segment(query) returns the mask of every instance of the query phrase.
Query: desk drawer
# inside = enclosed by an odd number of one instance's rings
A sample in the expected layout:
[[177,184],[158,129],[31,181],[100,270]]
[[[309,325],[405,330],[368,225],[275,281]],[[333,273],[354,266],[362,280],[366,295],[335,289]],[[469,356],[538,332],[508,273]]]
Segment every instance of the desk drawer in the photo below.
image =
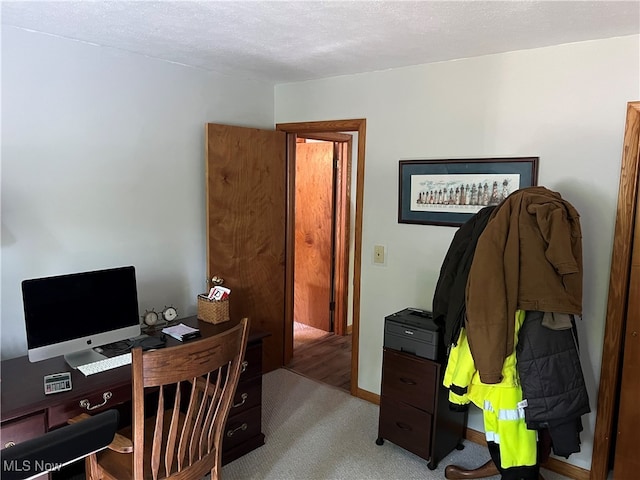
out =
[[247,440],[248,439],[261,433],[261,407],[257,406],[244,412],[229,417],[226,424],[223,445],[223,449],[229,449]]
[[[74,399],[64,404],[56,405],[49,408],[49,430],[66,424],[68,419],[72,418],[82,413],[95,414],[131,400],[132,392],[130,384],[114,388],[105,388],[104,391],[96,391],[95,393]],[[87,406],[82,406],[81,403],[84,400],[88,402]]]
[[261,404],[262,380],[261,376],[247,382],[242,382],[238,384],[234,398],[232,407],[229,414],[230,417]]
[[390,441],[403,448],[414,453],[424,459],[430,459],[430,454],[432,423],[433,419],[431,415],[423,411],[418,409],[394,400],[383,395],[381,398],[379,424],[379,436]]
[[41,413],[36,414],[3,423],[0,427],[0,449],[8,448],[21,442],[35,438],[45,433],[45,415],[42,411]]
[[385,350],[381,394],[433,414],[434,410],[437,388],[437,364],[428,360],[417,357],[388,350]]
[[251,378],[262,375],[262,345],[260,344],[248,346],[245,353],[245,361],[246,366],[242,372],[239,380],[240,382],[251,379]]

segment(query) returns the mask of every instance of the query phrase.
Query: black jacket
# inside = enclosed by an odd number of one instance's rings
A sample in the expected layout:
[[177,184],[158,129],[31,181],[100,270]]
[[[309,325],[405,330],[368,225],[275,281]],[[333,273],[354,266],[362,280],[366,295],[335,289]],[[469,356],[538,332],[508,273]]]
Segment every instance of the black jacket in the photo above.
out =
[[457,341],[465,315],[465,294],[467,279],[478,239],[483,231],[495,206],[488,206],[479,211],[460,227],[454,236],[441,267],[439,278],[435,290],[432,307],[434,321],[444,329],[444,343],[447,348]]
[[518,335],[518,343],[516,348],[517,368],[523,393],[525,420],[529,429],[537,429],[548,428],[551,436],[553,450],[556,455],[567,457],[572,453],[580,451],[580,443],[579,434],[582,429],[580,417],[590,411],[588,396],[578,354],[574,323],[572,328],[564,330],[553,330],[542,325],[543,312],[528,311]]

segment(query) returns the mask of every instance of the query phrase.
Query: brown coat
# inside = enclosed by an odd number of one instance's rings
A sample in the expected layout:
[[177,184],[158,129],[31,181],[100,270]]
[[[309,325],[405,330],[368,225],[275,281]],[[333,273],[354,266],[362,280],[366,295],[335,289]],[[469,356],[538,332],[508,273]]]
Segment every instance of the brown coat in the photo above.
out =
[[495,209],[477,244],[466,288],[467,331],[471,352],[483,383],[499,383],[504,359],[513,352],[515,313],[517,309],[582,315],[582,238],[578,212],[557,193],[542,187],[529,187],[514,192]]

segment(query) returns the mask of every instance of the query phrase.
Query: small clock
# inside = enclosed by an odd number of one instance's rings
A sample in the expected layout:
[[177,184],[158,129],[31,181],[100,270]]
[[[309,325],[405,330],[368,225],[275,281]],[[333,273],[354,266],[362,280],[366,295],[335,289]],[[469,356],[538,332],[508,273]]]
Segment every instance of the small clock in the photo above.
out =
[[158,315],[155,311],[151,310],[150,311],[146,311],[142,318],[143,318],[144,323],[149,326],[155,326],[159,319]]
[[164,309],[162,312],[162,316],[165,321],[170,322],[176,319],[178,315],[176,308],[172,306],[166,307],[166,305]]

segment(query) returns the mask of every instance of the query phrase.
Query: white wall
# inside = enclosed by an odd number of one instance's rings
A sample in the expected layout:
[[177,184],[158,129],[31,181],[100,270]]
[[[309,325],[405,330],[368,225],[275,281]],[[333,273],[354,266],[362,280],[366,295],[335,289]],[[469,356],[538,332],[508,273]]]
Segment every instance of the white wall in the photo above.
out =
[[[640,100],[640,48],[638,35],[439,63],[279,86],[275,88],[276,123],[354,118],[367,118],[359,360],[359,388],[379,394],[380,389],[384,316],[410,305],[430,309],[440,267],[456,229],[451,227],[397,224],[398,160],[403,159],[510,156],[540,156],[539,184],[559,192],[581,212],[584,255],[584,318],[579,326],[582,364],[594,413],[596,406],[610,263],[626,105],[628,101]],[[568,461],[583,468],[590,468],[595,413],[586,418],[582,452],[571,456]],[[374,243],[388,246],[386,267],[373,266],[371,259]],[[481,414],[476,409],[470,417],[470,428],[483,431]]]
[[[196,295],[205,288],[205,244],[204,125],[207,121],[273,129],[273,86],[214,74],[129,53],[2,26],[2,248],[1,307],[2,359],[27,353],[20,285],[22,279],[133,264],[137,269],[140,311],[173,304],[182,315],[196,312]],[[109,308],[108,303],[97,297],[94,308]]]

